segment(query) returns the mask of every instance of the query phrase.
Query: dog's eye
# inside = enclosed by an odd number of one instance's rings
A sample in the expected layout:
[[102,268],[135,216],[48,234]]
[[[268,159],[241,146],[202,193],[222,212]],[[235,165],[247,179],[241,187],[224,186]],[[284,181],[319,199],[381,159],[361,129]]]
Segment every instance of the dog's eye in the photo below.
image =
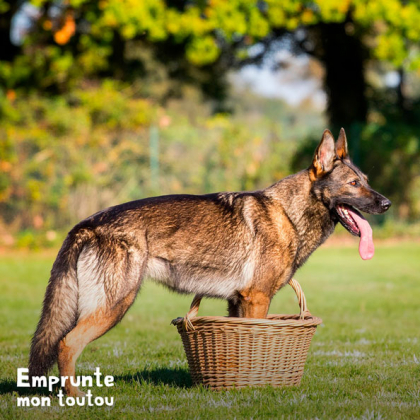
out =
[[359,184],[360,183],[356,180],[353,181],[349,183],[349,184],[353,186],[358,186]]

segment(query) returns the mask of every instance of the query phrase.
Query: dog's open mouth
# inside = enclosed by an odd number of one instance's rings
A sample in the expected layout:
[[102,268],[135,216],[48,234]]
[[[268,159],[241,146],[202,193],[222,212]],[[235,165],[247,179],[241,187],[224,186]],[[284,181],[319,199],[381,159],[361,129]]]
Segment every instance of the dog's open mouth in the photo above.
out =
[[[341,204],[336,204],[335,209],[337,214],[340,222],[350,233],[356,236],[361,236],[359,227],[355,220],[353,215],[357,212],[353,207],[347,205]],[[362,217],[358,211],[357,213]]]
[[336,213],[341,224],[352,234],[360,237],[359,248],[359,253],[362,259],[366,260],[372,258],[374,254],[374,247],[372,235],[372,230],[367,220],[354,208],[348,205],[342,204],[337,204],[335,207]]

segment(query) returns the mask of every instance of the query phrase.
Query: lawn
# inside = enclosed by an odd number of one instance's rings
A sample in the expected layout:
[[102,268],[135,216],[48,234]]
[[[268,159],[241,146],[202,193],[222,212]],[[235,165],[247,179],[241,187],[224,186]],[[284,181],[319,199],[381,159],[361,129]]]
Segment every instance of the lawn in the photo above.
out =
[[[279,389],[265,388],[215,392],[192,386],[181,342],[175,327],[170,325],[171,320],[186,313],[192,297],[175,295],[149,282],[145,284],[136,302],[121,323],[110,332],[86,348],[78,363],[78,375],[93,375],[94,367],[99,366],[103,375],[114,375],[115,387],[91,388],[93,396],[114,396],[115,407],[60,407],[55,396],[50,407],[24,408],[15,406],[18,395],[32,395],[22,388],[16,388],[16,368],[26,366],[30,339],[37,323],[43,296],[54,256],[41,253],[0,255],[0,350],[0,419],[11,419],[90,419],[121,418],[160,419],[261,419],[420,419],[420,244],[406,244],[377,245],[376,256],[370,261],[362,261],[358,255],[357,244],[349,247],[322,247],[296,275],[305,292],[311,312],[324,320],[317,330],[311,346],[301,387]],[[270,313],[291,313],[299,311],[292,288],[288,287],[278,293],[270,309]],[[226,302],[215,300],[204,300],[199,314],[216,315],[225,314]],[[52,374],[58,375],[55,367]]]

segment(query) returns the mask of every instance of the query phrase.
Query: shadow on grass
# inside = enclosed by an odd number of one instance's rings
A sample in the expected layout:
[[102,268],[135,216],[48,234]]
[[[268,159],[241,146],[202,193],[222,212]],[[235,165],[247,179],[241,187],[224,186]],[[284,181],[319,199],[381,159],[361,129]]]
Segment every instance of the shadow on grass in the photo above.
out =
[[131,375],[114,376],[115,384],[119,381],[130,382],[135,381],[140,383],[145,382],[149,384],[156,385],[167,385],[175,387],[186,388],[192,387],[192,381],[189,372],[186,370],[181,369],[161,368],[157,368],[159,369],[145,370],[141,371]]
[[[116,383],[120,381],[129,383],[133,381],[141,383],[143,382],[154,385],[167,385],[175,387],[186,388],[192,387],[192,383],[190,375],[187,370],[166,368],[158,368],[160,369],[144,370],[131,375],[126,375],[114,376],[114,382]],[[20,396],[29,395],[36,395],[47,396],[51,394],[47,388],[27,388],[17,387],[16,381],[10,380],[0,381],[0,395],[11,394],[16,393]]]
[[11,394],[16,393],[20,396],[29,395],[35,395],[48,396],[52,393],[48,391],[48,388],[44,388],[18,387],[15,381],[11,380],[2,380],[0,383],[0,395]]

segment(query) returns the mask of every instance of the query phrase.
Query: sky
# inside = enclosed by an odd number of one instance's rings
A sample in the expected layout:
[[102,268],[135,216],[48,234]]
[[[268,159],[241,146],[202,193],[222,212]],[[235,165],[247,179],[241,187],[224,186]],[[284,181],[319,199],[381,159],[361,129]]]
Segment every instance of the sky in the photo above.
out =
[[237,87],[248,87],[255,93],[265,97],[284,99],[289,105],[297,107],[304,101],[310,101],[314,107],[324,111],[326,104],[326,95],[323,89],[321,78],[311,73],[308,69],[310,65],[310,60],[308,56],[303,54],[296,56],[284,49],[275,54],[274,60],[277,62],[287,63],[286,67],[273,69],[272,63],[265,63],[260,67],[253,65],[248,66],[239,71],[234,82]]

